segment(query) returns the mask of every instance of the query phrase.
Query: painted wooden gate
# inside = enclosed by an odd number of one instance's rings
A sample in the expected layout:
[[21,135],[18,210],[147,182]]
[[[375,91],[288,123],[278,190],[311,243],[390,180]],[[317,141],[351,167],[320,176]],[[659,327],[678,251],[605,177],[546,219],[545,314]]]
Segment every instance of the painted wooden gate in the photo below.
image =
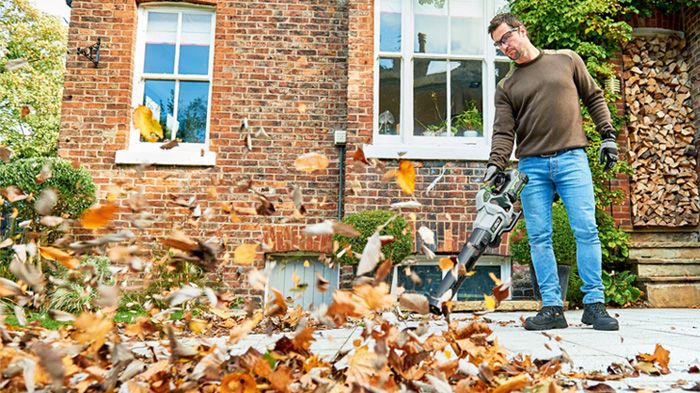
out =
[[[323,303],[329,305],[332,301],[332,293],[338,288],[339,272],[337,265],[330,269],[326,264],[319,262],[316,256],[281,256],[271,258],[276,264],[271,273],[268,283],[268,294],[271,293],[270,287],[276,289],[282,293],[286,298],[294,299],[294,305],[301,305],[306,309],[314,308]],[[325,292],[319,291],[316,287],[316,277],[317,273],[329,281],[328,288]],[[295,286],[294,279],[295,274],[299,278],[298,285]],[[308,267],[304,266],[306,261],[308,261]]]

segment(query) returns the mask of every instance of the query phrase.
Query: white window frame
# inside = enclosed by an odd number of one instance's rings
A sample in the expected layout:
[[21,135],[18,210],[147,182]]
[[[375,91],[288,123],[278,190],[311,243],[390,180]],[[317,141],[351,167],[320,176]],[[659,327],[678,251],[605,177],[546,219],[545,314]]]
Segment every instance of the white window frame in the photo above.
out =
[[[429,159],[486,161],[489,157],[495,107],[494,103],[495,85],[495,66],[497,61],[510,61],[507,57],[497,55],[487,31],[489,21],[496,14],[496,0],[483,0],[483,39],[484,55],[465,55],[426,53],[413,53],[413,40],[405,38],[414,36],[413,14],[413,0],[402,0],[402,36],[400,57],[394,52],[383,52],[379,51],[380,37],[380,1],[374,1],[374,49],[373,68],[374,72],[373,133],[372,143],[362,146],[367,157],[393,159]],[[481,61],[482,65],[483,129],[483,137],[429,137],[413,135],[413,60],[417,58],[443,59],[447,61]],[[401,81],[400,116],[401,132],[397,135],[380,135],[378,130],[379,102],[379,58],[401,58]],[[451,81],[447,78],[448,86]]]
[[[214,7],[191,4],[155,3],[148,3],[138,7],[136,48],[134,59],[134,77],[132,87],[132,109],[142,105],[146,79],[152,80],[156,79],[180,81],[200,81],[209,83],[205,139],[204,143],[180,143],[174,148],[168,150],[160,149],[161,143],[141,142],[140,134],[130,120],[130,133],[128,149],[116,151],[115,160],[117,164],[150,164],[196,166],[212,166],[216,164],[216,154],[209,150],[212,100],[213,70],[216,13]],[[148,16],[148,12],[155,12],[174,13],[178,14],[178,22],[174,74],[164,74],[144,73],[145,62],[145,44]],[[180,39],[183,13],[211,15],[211,24],[208,66],[208,75],[178,74],[179,61]],[[177,119],[177,110],[174,115]]]

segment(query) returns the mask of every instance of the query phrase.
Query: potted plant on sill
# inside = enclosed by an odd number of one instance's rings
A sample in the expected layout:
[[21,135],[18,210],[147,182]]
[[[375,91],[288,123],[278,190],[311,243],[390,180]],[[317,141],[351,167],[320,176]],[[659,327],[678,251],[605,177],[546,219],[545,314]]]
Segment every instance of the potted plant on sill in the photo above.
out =
[[[580,298],[579,290],[580,284],[576,267],[576,241],[569,224],[567,213],[561,202],[555,202],[552,207],[552,244],[558,269],[557,268],[563,300],[574,298]],[[536,301],[541,299],[535,271],[532,262],[528,237],[524,219],[520,220],[516,225],[509,240],[510,254],[515,262],[524,265],[529,265],[532,285]]]

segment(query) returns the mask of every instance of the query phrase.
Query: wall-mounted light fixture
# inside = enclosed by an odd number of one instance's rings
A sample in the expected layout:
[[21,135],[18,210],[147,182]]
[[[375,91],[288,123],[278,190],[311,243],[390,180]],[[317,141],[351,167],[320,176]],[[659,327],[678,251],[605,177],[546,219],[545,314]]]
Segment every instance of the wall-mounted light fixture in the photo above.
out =
[[77,49],[77,54],[82,55],[89,59],[94,65],[95,65],[96,69],[99,63],[101,43],[101,38],[98,38],[96,43],[88,47],[80,48],[79,46]]

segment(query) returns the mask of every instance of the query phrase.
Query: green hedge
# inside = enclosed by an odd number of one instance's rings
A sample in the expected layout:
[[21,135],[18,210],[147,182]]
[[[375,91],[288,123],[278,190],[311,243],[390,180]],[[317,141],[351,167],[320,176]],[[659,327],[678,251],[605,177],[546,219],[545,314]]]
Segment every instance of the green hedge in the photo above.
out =
[[[341,249],[347,245],[351,245],[353,251],[361,254],[367,242],[367,240],[376,230],[380,226],[384,224],[397,213],[379,210],[373,210],[371,211],[365,211],[352,214],[343,219],[344,223],[354,226],[362,235],[353,238],[349,238],[341,235],[334,235],[333,239],[338,242]],[[380,235],[389,235],[394,236],[395,241],[387,244],[381,248],[382,252],[386,258],[390,258],[395,264],[400,262],[413,251],[413,236],[408,224],[403,217],[398,216],[389,223],[380,233]],[[360,261],[350,252],[344,254],[339,260],[340,264],[355,265]]]
[[[0,165],[0,187],[4,188],[13,185],[19,188],[27,195],[32,194],[37,197],[43,189],[52,188],[57,192],[58,201],[51,214],[56,216],[67,215],[72,218],[77,218],[96,201],[96,188],[91,176],[84,168],[75,169],[70,162],[60,158],[35,157],[35,158],[20,159]],[[34,207],[34,201],[16,201],[11,205],[19,210],[18,220],[25,220],[37,217]],[[37,183],[37,176],[48,161],[51,167],[51,176],[42,183]]]

